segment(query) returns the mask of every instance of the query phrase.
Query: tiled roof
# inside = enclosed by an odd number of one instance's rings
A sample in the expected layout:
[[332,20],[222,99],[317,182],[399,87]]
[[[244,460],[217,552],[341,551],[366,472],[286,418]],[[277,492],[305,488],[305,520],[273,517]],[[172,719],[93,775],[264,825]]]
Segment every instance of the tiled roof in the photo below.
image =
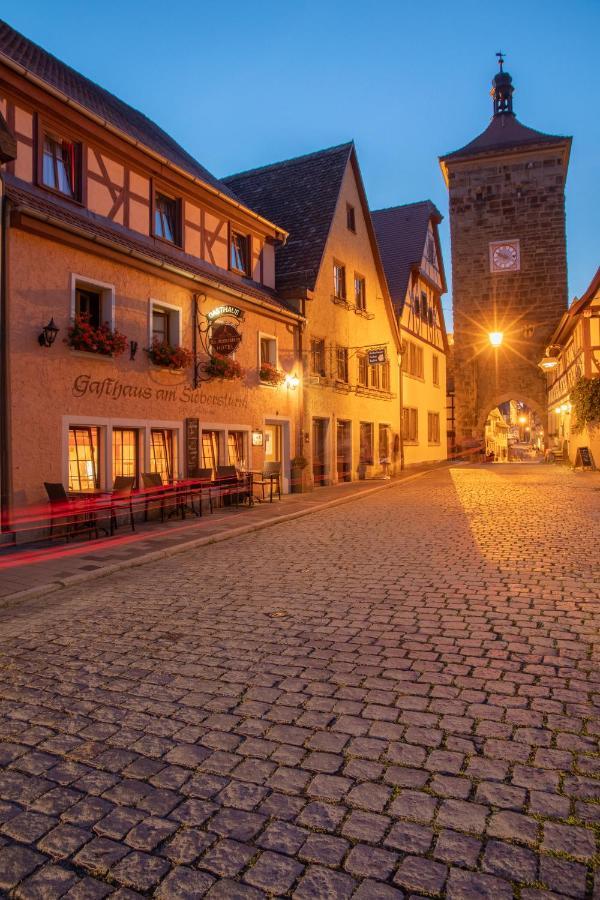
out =
[[427,200],[404,205],[373,211],[371,215],[390,293],[397,315],[401,314],[407,291],[411,270],[422,262],[429,222],[432,217],[437,224],[441,221],[441,215],[433,203]]
[[222,180],[248,205],[269,220],[277,222],[290,233],[286,245],[276,248],[276,282],[278,288],[314,289],[337,201],[344,173],[353,148],[352,142],[227,177]]
[[46,83],[64,94],[88,110],[195,177],[233,199],[237,200],[232,191],[209,172],[157,125],[143,114],[79,73],[12,28],[0,19],[0,53],[26,69]]
[[128,254],[135,254],[157,264],[169,266],[198,277],[218,287],[229,288],[266,303],[277,310],[297,313],[268,288],[258,286],[256,282],[223,270],[173,247],[149,237],[135,233],[116,223],[112,222],[87,210],[75,207],[53,194],[50,199],[45,191],[5,173],[7,195],[15,206],[25,212],[29,210],[53,222],[80,229],[92,239],[104,241]]
[[502,114],[493,117],[487,128],[473,140],[460,149],[444,155],[441,158],[442,162],[452,159],[456,159],[529,145],[570,142],[571,138],[562,136],[546,134],[523,125],[514,115]]

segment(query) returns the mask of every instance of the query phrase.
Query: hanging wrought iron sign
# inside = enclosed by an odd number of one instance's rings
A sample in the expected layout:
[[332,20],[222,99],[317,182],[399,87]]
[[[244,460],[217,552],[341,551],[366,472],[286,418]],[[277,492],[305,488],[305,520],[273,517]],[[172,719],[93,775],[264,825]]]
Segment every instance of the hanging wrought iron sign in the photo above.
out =
[[238,319],[244,319],[244,312],[240,308],[230,305],[224,305],[207,312],[206,317],[209,322],[213,322],[217,319],[222,317],[231,316]]
[[209,333],[208,338],[211,354],[216,354],[220,356],[230,356],[236,351],[242,339],[242,336],[236,327],[230,323],[220,323],[212,326]]

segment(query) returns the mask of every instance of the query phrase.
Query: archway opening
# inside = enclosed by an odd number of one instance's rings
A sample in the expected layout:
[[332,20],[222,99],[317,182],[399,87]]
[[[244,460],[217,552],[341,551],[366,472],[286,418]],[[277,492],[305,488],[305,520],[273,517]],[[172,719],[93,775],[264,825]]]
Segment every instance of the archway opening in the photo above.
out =
[[507,399],[500,402],[488,412],[484,427],[484,449],[486,461],[497,463],[514,463],[537,462],[543,460],[545,435],[544,424],[538,410],[530,403],[523,399]]

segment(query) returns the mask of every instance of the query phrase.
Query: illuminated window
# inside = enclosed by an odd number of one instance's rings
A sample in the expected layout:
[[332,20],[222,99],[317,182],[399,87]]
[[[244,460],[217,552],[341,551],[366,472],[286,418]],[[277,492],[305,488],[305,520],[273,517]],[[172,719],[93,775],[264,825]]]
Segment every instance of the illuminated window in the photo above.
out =
[[265,337],[260,337],[260,364],[266,363],[275,367],[277,366],[277,342],[275,338]]
[[334,262],[333,272],[334,276],[334,298],[346,300],[346,289],[345,266]]
[[230,268],[246,275],[250,275],[250,237],[232,230],[230,241]]
[[216,431],[202,431],[202,453],[203,467],[212,469],[214,473],[219,463],[219,433]]
[[179,205],[177,200],[169,197],[157,191],[155,195],[154,230],[155,236],[160,237],[173,243],[178,243],[178,217]]
[[355,305],[358,310],[366,310],[366,285],[365,278],[355,273],[354,279],[355,295]]
[[431,444],[440,444],[440,428],[439,413],[428,412],[428,442]]
[[74,199],[77,199],[79,186],[79,172],[80,146],[71,141],[63,140],[53,135],[46,133],[43,138],[42,163],[42,183],[48,187]]
[[231,431],[228,434],[228,461],[230,465],[234,465],[238,468],[245,466],[245,432]]
[[364,387],[368,386],[368,360],[366,354],[362,354],[358,356],[358,384]]
[[373,438],[374,428],[373,423],[360,422],[360,457],[359,462],[364,464],[373,465]]
[[151,429],[151,471],[160,474],[164,483],[166,483],[172,479],[176,472],[176,439],[173,431],[166,429]]
[[73,491],[81,491],[99,488],[99,439],[98,428],[94,426],[69,426],[68,455],[68,490]]
[[138,431],[134,429],[117,428],[113,429],[112,440],[113,478],[120,476],[134,478],[136,488],[138,483],[139,474]]

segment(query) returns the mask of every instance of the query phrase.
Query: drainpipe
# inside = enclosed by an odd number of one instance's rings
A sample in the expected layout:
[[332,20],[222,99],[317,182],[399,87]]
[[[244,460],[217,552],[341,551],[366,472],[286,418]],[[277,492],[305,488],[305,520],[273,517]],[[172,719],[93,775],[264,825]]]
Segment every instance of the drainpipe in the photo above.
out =
[[400,343],[400,349],[398,353],[399,381],[399,410],[400,414],[399,433],[400,459],[400,470],[403,471],[405,467],[403,428],[403,367],[402,369],[404,347],[402,341]]
[[0,244],[0,533],[9,532],[11,527],[10,512],[10,460],[9,437],[8,408],[8,345],[7,324],[8,278],[8,249],[9,201],[4,192],[4,184],[0,178],[1,223],[0,228],[1,239]]

